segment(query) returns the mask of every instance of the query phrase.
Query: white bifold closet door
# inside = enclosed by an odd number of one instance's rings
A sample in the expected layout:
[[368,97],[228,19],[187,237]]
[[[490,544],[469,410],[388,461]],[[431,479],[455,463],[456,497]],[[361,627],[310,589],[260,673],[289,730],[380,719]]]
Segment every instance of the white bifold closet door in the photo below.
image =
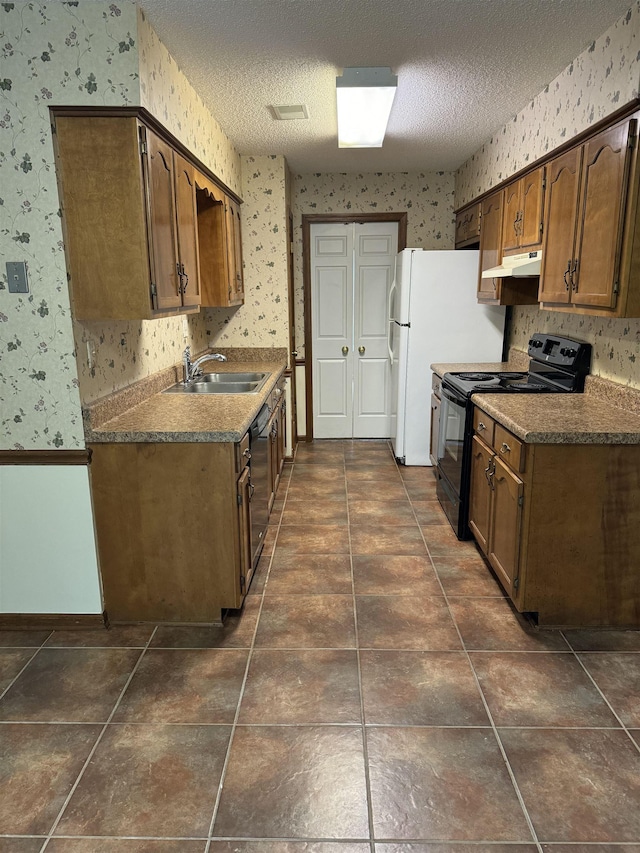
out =
[[397,249],[398,226],[396,222],[313,224],[311,228],[311,287],[314,437],[319,438],[381,438],[390,436],[390,370],[387,342],[389,292],[393,279]]

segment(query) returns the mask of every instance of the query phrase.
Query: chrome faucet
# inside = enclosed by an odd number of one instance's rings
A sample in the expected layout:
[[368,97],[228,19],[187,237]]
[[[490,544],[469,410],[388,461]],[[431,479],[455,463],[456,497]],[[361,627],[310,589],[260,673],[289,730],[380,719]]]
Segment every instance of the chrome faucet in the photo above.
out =
[[206,361],[213,360],[223,362],[227,362],[227,357],[219,353],[207,353],[197,359],[195,362],[191,363],[191,355],[190,346],[187,346],[184,351],[182,360],[183,366],[183,383],[187,384],[194,380],[199,374],[201,376],[200,365]]

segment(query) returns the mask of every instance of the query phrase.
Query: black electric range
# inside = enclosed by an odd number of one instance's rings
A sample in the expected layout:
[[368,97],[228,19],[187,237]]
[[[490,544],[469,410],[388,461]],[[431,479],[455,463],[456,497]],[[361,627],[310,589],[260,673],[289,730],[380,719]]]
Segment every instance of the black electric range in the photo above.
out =
[[442,383],[442,395],[437,453],[437,496],[459,540],[471,538],[468,521],[471,456],[471,444],[473,432],[473,407],[471,396],[478,393],[577,393],[583,392],[585,376],[589,373],[592,345],[557,335],[535,333],[529,341],[528,352],[530,359],[528,371],[497,371],[493,372],[471,371],[445,373]]

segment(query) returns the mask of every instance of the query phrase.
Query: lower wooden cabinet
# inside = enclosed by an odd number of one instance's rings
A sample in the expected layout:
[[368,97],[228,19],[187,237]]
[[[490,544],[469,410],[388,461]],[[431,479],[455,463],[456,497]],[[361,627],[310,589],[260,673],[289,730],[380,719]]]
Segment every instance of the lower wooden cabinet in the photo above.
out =
[[[640,480],[640,445],[609,445],[525,444],[496,422],[492,440],[485,443],[477,433],[473,439],[469,524],[475,539],[518,611],[535,613],[540,626],[640,627],[640,502],[637,497]],[[492,420],[476,408],[476,433],[480,422],[485,426]]]
[[238,445],[231,443],[175,443],[94,443],[90,471],[99,558],[106,610],[111,621],[142,621],[208,623],[221,620],[221,610],[241,607],[251,578],[250,468]]

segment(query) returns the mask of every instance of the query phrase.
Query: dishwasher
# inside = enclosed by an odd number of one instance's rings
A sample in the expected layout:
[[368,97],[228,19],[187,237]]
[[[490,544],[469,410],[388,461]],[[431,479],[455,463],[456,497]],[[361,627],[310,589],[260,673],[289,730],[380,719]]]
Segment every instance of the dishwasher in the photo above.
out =
[[251,557],[252,569],[256,566],[264,542],[269,516],[269,500],[270,496],[269,479],[269,460],[268,455],[269,433],[268,425],[271,413],[269,406],[265,404],[252,423],[249,431],[250,451],[251,513]]

